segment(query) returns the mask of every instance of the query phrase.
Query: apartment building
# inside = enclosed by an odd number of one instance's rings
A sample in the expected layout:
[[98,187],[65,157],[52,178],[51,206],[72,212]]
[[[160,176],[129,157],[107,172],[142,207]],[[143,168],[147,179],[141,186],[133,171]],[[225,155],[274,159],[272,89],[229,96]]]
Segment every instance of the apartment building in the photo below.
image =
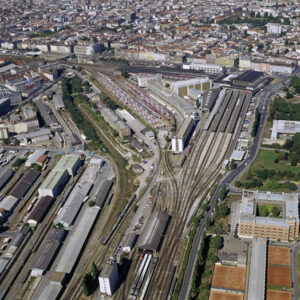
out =
[[[263,237],[272,240],[279,240],[284,241],[293,240],[299,236],[298,194],[280,194],[268,192],[256,192],[250,195],[243,196],[239,222],[239,228],[238,233],[239,237],[244,238]],[[267,208],[276,207],[281,213],[275,218],[271,213],[267,216],[260,216],[259,212],[260,206],[264,206]]]

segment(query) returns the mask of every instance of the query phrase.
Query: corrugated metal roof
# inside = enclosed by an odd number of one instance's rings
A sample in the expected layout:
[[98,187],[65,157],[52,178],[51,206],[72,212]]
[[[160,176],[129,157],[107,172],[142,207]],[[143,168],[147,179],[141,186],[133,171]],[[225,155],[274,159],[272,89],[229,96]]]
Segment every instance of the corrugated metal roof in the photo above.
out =
[[98,215],[99,211],[99,207],[86,207],[80,219],[80,220],[75,229],[72,230],[72,234],[69,239],[65,244],[65,248],[64,249],[63,254],[58,263],[55,270],[57,272],[71,273],[77,260],[83,246]]

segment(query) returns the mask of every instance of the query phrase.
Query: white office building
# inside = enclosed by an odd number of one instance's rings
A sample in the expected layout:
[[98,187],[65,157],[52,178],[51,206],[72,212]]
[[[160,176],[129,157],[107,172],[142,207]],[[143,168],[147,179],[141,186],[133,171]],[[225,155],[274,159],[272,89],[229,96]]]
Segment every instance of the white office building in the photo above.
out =
[[112,296],[113,294],[116,289],[118,282],[118,268],[116,263],[112,264],[107,264],[104,266],[98,279],[99,281],[100,291],[103,296]]

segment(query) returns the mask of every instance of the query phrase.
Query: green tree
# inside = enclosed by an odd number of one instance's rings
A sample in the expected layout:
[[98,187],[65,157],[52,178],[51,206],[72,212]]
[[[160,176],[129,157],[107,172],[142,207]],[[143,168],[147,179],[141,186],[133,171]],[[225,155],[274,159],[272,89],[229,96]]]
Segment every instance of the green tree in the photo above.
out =
[[217,235],[217,236],[211,239],[211,246],[217,250],[219,250],[222,246],[222,237],[219,235]]
[[272,216],[274,217],[278,217],[280,213],[279,209],[275,206],[273,206],[271,212],[272,212]]
[[268,210],[266,206],[264,205],[258,205],[258,216],[260,216],[264,217],[268,216]]
[[225,184],[224,184],[220,193],[220,199],[223,200],[226,198],[227,192],[227,188]]
[[89,296],[91,294],[92,290],[92,285],[93,279],[91,273],[86,273],[83,278],[82,287],[83,287],[83,291],[86,296]]
[[92,276],[94,280],[98,280],[98,277],[100,273],[94,261],[92,264]]
[[235,163],[233,159],[230,161],[230,168],[231,170],[235,169]]
[[256,108],[255,119],[255,121],[254,121],[252,130],[251,135],[252,137],[256,136],[258,130],[260,118],[260,114],[258,108]]
[[129,77],[129,73],[125,70],[122,70],[121,72],[121,76],[124,78],[128,78]]
[[237,180],[237,181],[234,182],[234,185],[237,187],[241,187],[242,185],[242,183],[241,182]]

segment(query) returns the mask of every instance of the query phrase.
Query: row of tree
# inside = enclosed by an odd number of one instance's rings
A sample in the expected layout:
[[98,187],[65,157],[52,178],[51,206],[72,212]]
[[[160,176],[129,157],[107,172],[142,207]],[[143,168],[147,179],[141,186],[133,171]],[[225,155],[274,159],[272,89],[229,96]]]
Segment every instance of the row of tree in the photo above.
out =
[[251,134],[252,137],[256,136],[259,126],[260,118],[260,114],[258,108],[256,108],[255,117],[255,118],[252,129]]
[[[70,114],[73,120],[79,129],[83,131],[84,134],[90,142],[89,144],[91,148],[95,150],[98,149],[105,149],[104,145],[100,139],[91,123],[85,118],[77,107],[74,102],[74,98],[71,95],[70,91],[78,91],[78,80],[72,80],[72,86],[67,78],[63,78],[62,83],[63,101],[67,110]],[[78,95],[75,97],[79,97],[79,93]],[[80,99],[83,100],[82,96]]]

